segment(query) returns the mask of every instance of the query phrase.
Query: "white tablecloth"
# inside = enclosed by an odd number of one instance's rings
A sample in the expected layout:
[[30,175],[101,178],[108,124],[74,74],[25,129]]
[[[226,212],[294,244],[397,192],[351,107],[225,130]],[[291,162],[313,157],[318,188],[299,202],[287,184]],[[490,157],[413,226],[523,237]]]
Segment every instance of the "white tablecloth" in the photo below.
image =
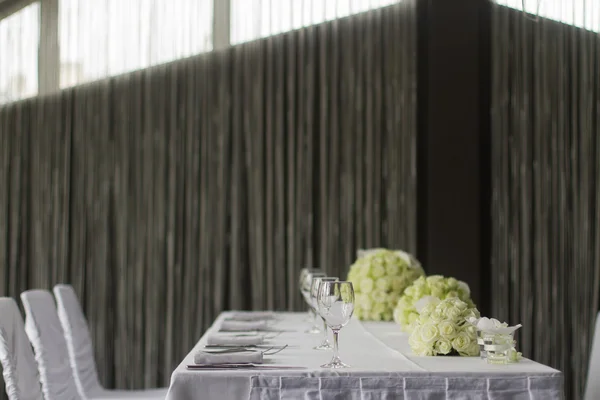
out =
[[476,357],[418,357],[411,354],[407,335],[400,332],[399,327],[393,323],[352,321],[340,332],[340,352],[342,360],[353,368],[332,371],[318,367],[331,359],[331,352],[311,349],[323,338],[319,335],[308,335],[303,332],[307,327],[305,313],[281,313],[273,324],[273,329],[286,331],[268,342],[279,345],[288,344],[288,348],[276,355],[264,357],[267,364],[305,367],[305,370],[216,370],[206,371],[188,370],[187,365],[193,364],[194,353],[203,350],[207,335],[217,332],[222,320],[230,314],[223,313],[173,373],[167,400],[260,400],[283,399],[329,400],[422,399],[504,399],[551,400],[563,398],[562,374],[558,371],[529,360],[510,365],[491,365]]

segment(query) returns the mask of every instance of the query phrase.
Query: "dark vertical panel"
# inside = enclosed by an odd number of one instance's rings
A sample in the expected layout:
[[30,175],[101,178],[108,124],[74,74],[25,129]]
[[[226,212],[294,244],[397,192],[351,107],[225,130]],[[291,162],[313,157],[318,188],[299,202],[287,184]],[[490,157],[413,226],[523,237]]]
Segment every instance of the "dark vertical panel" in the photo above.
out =
[[[480,169],[480,144],[481,136],[488,134],[481,130],[479,115],[487,111],[481,108],[479,83],[481,70],[479,51],[480,47],[480,9],[489,6],[488,0],[468,0],[456,3],[440,0],[424,2],[420,7],[426,7],[426,63],[419,71],[427,82],[426,92],[422,103],[428,112],[421,114],[423,130],[418,137],[421,142],[419,156],[424,158],[419,167],[425,163],[427,167],[419,171],[419,184],[425,186],[419,190],[426,196],[420,199],[424,204],[421,213],[424,222],[419,223],[419,228],[424,230],[420,235],[420,243],[417,254],[424,262],[428,274],[438,273],[462,279],[470,285],[473,299],[477,304],[484,294],[481,290],[482,242],[481,238],[483,226],[481,222]],[[411,81],[403,81],[407,86]]]

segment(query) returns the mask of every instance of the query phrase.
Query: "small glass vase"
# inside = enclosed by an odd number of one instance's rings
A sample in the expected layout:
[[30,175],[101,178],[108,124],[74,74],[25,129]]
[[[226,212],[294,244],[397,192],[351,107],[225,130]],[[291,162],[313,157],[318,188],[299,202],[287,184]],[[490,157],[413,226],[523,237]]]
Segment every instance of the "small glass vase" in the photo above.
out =
[[516,341],[514,339],[514,332],[509,334],[495,334],[487,332],[478,332],[478,342],[480,345],[480,357],[486,359],[488,364],[507,364],[514,361],[511,361],[510,352],[515,350]]

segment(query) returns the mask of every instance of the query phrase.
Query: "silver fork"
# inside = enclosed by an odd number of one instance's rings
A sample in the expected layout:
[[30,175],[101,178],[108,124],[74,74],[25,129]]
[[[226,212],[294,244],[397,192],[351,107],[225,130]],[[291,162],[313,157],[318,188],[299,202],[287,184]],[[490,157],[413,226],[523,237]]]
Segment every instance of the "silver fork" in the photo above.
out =
[[[257,350],[244,347],[239,347],[237,348],[233,348],[218,350],[213,350],[205,351],[206,353],[215,354],[229,354],[233,353],[252,352],[256,352]],[[264,355],[273,355],[278,353],[288,347],[287,343],[286,345],[279,348],[274,346],[259,351]]]

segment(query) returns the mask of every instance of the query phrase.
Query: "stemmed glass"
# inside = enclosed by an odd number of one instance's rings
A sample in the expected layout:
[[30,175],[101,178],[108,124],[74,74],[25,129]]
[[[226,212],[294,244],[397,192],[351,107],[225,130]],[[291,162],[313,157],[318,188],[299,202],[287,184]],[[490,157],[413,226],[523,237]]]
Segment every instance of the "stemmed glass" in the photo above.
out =
[[[332,282],[340,280],[336,277],[317,277],[313,278],[311,287],[310,296],[315,309],[319,313],[319,309],[317,299],[318,295],[319,287],[323,282]],[[320,350],[327,350],[332,349],[332,347],[328,340],[327,325],[324,318],[320,317],[323,319],[323,331],[324,337],[322,343],[313,349]]]
[[339,357],[338,343],[339,331],[349,322],[354,310],[354,290],[351,282],[345,281],[331,281],[323,282],[319,287],[317,301],[319,312],[326,323],[333,332],[334,342],[334,346],[333,357],[330,363],[320,366],[324,368],[347,368],[349,366],[341,361]]
[[321,331],[317,323],[317,311],[314,306],[315,306],[312,302],[310,296],[310,290],[313,278],[314,277],[324,277],[327,275],[319,269],[308,269],[303,273],[301,273],[300,290],[303,296],[305,301],[309,307],[309,312],[312,316],[312,327],[307,330],[306,333],[317,334],[321,332]]

